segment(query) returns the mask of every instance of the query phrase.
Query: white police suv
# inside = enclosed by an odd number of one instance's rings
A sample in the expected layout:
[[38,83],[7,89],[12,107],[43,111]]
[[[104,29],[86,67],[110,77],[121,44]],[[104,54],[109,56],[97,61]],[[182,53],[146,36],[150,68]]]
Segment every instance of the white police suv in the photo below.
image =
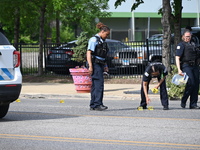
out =
[[0,118],[2,118],[7,114],[9,107],[10,103],[11,103],[17,99],[18,99],[19,96],[21,91],[22,83],[22,77],[19,66],[20,66],[20,53],[12,46],[8,40],[4,35],[4,34],[0,32]]

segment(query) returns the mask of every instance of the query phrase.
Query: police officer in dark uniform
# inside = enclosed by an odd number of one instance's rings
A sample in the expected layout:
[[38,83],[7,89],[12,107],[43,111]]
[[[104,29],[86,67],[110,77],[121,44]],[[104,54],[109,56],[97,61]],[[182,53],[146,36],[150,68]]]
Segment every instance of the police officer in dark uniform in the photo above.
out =
[[100,32],[90,39],[88,43],[87,58],[87,60],[89,67],[88,69],[92,77],[91,97],[90,104],[90,110],[93,110],[100,111],[108,109],[108,107],[103,105],[103,99],[104,85],[104,81],[103,72],[108,72],[108,68],[106,62],[106,58],[108,51],[108,47],[106,41],[105,43],[105,39],[109,36],[110,32],[110,31],[109,27],[108,27],[102,23],[98,23],[96,26],[99,30],[100,28]]
[[182,39],[183,41],[178,44],[176,50],[176,65],[178,69],[178,74],[183,76],[183,72],[185,72],[189,77],[188,82],[187,82],[183,96],[181,100],[181,107],[184,108],[186,107],[186,103],[188,98],[190,97],[190,101],[189,108],[192,109],[199,109],[200,107],[198,106],[197,105],[198,98],[199,82],[199,70],[198,65],[199,65],[198,61],[197,52],[195,48],[195,43],[193,42],[191,42],[191,37],[192,35],[189,30],[185,30],[183,34]]
[[140,107],[143,107],[143,109],[147,109],[147,105],[150,101],[150,99],[148,95],[149,88],[149,84],[153,77],[158,79],[158,85],[155,86],[155,87],[157,90],[160,86],[160,95],[161,103],[163,106],[163,110],[167,110],[169,109],[168,105],[169,105],[168,101],[168,97],[166,87],[166,83],[165,79],[167,74],[168,74],[166,67],[160,62],[152,62],[147,66],[143,75],[142,83],[141,88],[141,100]]

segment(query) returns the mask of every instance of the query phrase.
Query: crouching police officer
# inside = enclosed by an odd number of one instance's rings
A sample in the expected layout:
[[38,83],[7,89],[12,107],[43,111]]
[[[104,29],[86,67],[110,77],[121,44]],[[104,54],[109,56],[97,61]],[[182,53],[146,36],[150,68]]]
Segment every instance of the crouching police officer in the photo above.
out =
[[168,105],[169,105],[168,101],[168,97],[166,88],[166,84],[165,79],[167,74],[168,74],[167,70],[164,65],[160,62],[152,62],[147,66],[143,75],[142,83],[141,88],[141,100],[140,107],[143,107],[143,109],[147,109],[147,104],[151,101],[148,95],[149,88],[149,84],[153,77],[158,79],[158,85],[155,86],[155,87],[157,90],[160,86],[160,95],[161,103],[163,106],[163,110],[167,110],[169,109]]
[[183,41],[178,44],[176,50],[176,65],[178,69],[178,74],[183,76],[183,72],[185,72],[189,77],[188,82],[187,82],[183,96],[181,100],[181,107],[184,108],[186,107],[186,103],[188,98],[190,97],[190,101],[189,108],[192,109],[199,109],[200,107],[198,106],[197,105],[198,98],[199,82],[199,69],[198,67],[199,63],[199,59],[198,52],[195,47],[195,43],[193,42],[191,42],[191,36],[192,36],[189,30],[185,30],[185,31],[183,34],[182,39]]
[[89,67],[89,73],[91,74],[92,78],[91,96],[90,105],[90,110],[93,110],[100,111],[108,109],[108,107],[103,105],[103,98],[104,86],[104,82],[103,71],[108,72],[108,68],[105,62],[108,50],[107,44],[105,41],[105,39],[109,36],[110,32],[110,31],[109,27],[108,27],[102,23],[98,23],[96,26],[100,31],[99,33],[95,35],[95,37],[90,38],[89,43],[88,41],[87,60]]

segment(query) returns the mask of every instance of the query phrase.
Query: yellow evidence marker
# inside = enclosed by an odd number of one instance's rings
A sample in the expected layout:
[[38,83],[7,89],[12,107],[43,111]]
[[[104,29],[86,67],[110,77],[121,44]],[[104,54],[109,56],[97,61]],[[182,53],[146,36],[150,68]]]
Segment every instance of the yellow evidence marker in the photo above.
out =
[[17,99],[16,102],[21,102],[21,100],[19,99]]
[[150,90],[155,94],[158,93],[158,89],[156,88],[154,88]]
[[143,107],[139,107],[137,108],[139,111],[143,111]]
[[64,103],[64,100],[60,100],[60,103]]
[[154,106],[150,106],[149,105],[148,110],[154,110],[153,107]]

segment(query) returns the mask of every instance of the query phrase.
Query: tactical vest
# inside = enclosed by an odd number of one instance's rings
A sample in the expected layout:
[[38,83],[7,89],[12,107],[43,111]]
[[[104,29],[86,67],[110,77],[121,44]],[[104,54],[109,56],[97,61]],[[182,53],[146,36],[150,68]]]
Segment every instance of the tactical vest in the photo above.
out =
[[183,42],[184,48],[184,52],[182,57],[181,58],[181,62],[184,63],[188,63],[193,62],[194,64],[197,58],[197,52],[196,52],[194,43],[189,43]]
[[102,58],[106,58],[107,54],[109,50],[106,42],[102,42],[100,41],[100,37],[96,36],[95,36],[97,39],[98,44],[96,46],[95,50],[92,54],[92,55],[97,56]]

